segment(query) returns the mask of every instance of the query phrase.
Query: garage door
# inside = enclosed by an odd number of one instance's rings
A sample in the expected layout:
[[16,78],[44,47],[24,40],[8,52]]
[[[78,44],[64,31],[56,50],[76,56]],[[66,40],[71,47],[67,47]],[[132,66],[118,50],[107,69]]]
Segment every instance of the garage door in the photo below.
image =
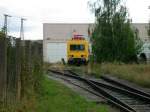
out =
[[47,56],[48,62],[53,63],[60,62],[62,58],[66,59],[64,60],[67,61],[67,44],[65,43],[48,43],[47,46],[47,54],[46,52]]

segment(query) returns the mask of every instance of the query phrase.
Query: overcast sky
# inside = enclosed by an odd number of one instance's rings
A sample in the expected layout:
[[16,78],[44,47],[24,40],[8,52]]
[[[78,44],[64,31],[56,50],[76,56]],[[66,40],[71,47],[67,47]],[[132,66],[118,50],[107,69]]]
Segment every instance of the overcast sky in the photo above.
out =
[[[43,35],[43,23],[93,23],[95,19],[94,18],[93,14],[91,13],[87,3],[88,3],[89,0],[0,0],[0,27],[4,26],[3,25],[3,18],[4,20],[3,14],[5,13],[14,16],[10,18],[8,22],[9,27],[9,34],[13,35],[18,37],[19,35],[20,19],[17,17],[24,17],[28,20],[26,21],[25,22],[25,39],[42,39]],[[150,0],[127,0],[126,5],[129,11],[130,15],[134,23],[147,23],[150,17],[150,9],[148,9],[148,6],[150,6]]]

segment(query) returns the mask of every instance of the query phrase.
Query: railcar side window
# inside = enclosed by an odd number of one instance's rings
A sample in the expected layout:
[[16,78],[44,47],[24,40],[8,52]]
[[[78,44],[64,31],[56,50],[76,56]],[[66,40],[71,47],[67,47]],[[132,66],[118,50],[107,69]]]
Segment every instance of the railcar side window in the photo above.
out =
[[83,45],[70,45],[70,50],[73,51],[84,51],[85,50],[85,46]]

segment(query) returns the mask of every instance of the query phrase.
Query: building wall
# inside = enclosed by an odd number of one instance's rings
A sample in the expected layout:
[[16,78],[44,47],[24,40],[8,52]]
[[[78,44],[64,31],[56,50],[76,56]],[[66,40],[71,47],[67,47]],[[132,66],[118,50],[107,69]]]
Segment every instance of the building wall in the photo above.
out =
[[47,38],[49,40],[65,40],[71,38],[73,32],[75,31],[79,33],[79,34],[83,34],[87,36],[88,36],[88,26],[89,28],[90,24],[52,24],[44,23],[43,26],[43,30],[44,38]]
[[47,51],[46,52],[46,58],[47,62],[55,63],[56,62],[60,62],[63,58],[66,62],[67,60],[67,46],[66,42],[62,43],[64,42],[58,43],[59,42],[54,42],[52,43],[48,43],[46,47]]
[[[66,41],[72,37],[73,36],[73,32],[77,32],[79,34],[85,35],[85,37],[88,37],[88,29],[90,28],[92,29],[94,25],[95,24],[76,24],[78,23],[69,24],[63,23],[65,24],[59,23],[61,24],[57,23],[56,24],[52,23],[44,23],[43,26],[43,51],[44,61],[47,62],[54,62],[61,61],[61,56],[60,56],[62,53],[62,59],[63,57],[66,61],[65,54],[66,56],[65,45]],[[133,29],[138,29],[139,35],[142,41],[150,41],[148,38],[147,31],[148,24],[146,23],[133,23],[132,26]],[[60,47],[62,43],[62,45],[64,52],[58,51],[61,50],[54,47],[57,46],[57,43]],[[51,46],[53,48],[48,48],[49,45],[49,47]],[[53,59],[49,57],[51,57],[52,55]],[[51,50],[52,50],[52,52],[48,51]],[[58,55],[59,53],[59,56],[55,56]]]
[[148,23],[133,23],[132,26],[134,29],[138,29],[139,36],[140,38],[143,42],[148,41],[150,41],[150,40],[148,36],[147,29],[148,31]]
[[[85,37],[88,37],[88,29],[90,25],[91,24],[54,24],[44,23],[43,26],[43,53],[44,61],[47,62],[53,62],[51,63],[61,61],[60,56],[61,55],[57,56],[55,55],[61,54],[59,53],[57,48],[54,48],[54,47],[57,43],[62,44],[62,46],[66,46],[63,44],[66,43],[67,40],[71,38],[72,38],[73,34],[73,32],[77,32],[79,34],[85,35]],[[66,61],[66,57],[64,57],[66,54],[65,47],[64,48],[64,52],[62,54],[62,58],[64,58]],[[49,52],[50,48],[47,47],[49,46],[53,47],[53,51],[54,52]],[[50,60],[50,56],[54,57],[54,56],[57,58],[52,58],[56,61]],[[53,44],[54,46],[52,46]],[[55,42],[55,45],[54,44]]]

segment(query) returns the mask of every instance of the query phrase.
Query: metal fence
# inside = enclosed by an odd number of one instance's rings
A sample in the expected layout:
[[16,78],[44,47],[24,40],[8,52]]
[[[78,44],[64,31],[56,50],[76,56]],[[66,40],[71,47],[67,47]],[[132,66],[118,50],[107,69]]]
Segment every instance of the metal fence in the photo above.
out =
[[39,75],[42,71],[42,44],[38,43],[39,42],[24,41],[24,42],[19,39],[13,38],[6,38],[0,37],[0,109],[2,105],[4,107],[10,104],[14,104],[21,99],[28,90],[28,89],[33,88],[36,86],[38,78],[38,73]]

